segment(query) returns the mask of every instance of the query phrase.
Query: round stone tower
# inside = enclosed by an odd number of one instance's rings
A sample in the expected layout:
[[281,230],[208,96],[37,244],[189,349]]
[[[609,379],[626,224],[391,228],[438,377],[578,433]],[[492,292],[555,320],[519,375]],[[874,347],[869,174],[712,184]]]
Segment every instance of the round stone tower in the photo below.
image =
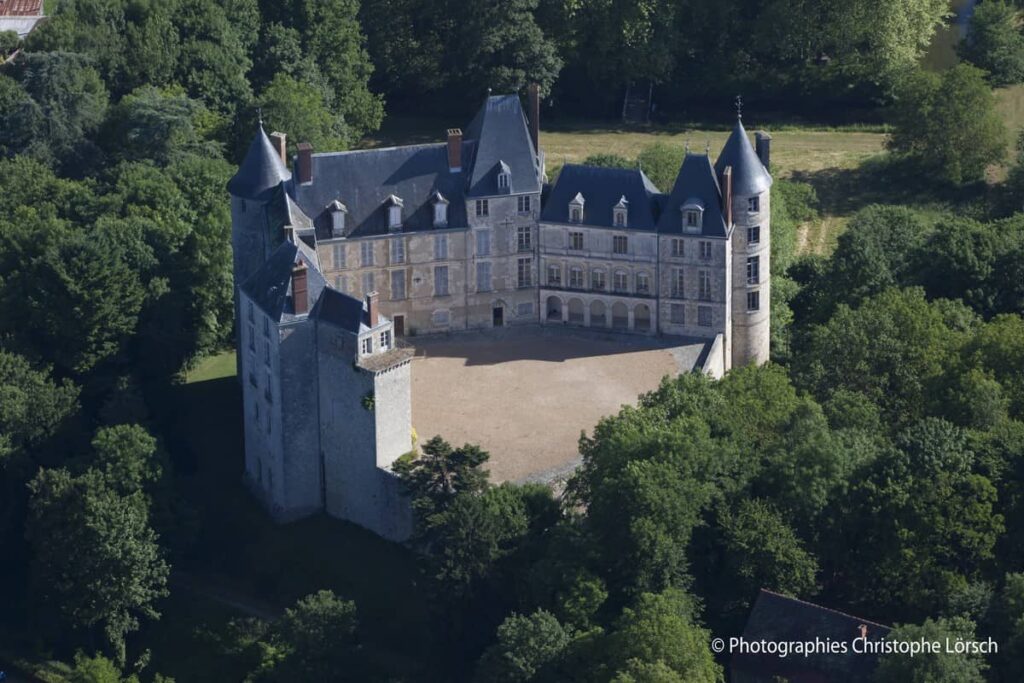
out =
[[721,183],[726,168],[731,166],[731,182],[733,230],[730,241],[732,258],[731,281],[731,344],[731,367],[737,367],[752,363],[761,364],[769,361],[770,339],[770,191],[772,180],[765,163],[768,159],[768,137],[759,138],[760,158],[755,151],[739,118],[718,159],[715,169]]
[[291,175],[284,163],[280,152],[276,150],[264,130],[261,123],[256,134],[238,171],[226,185],[231,197],[234,282],[237,287],[263,265],[270,253],[277,245],[269,234],[266,215],[266,206],[283,181],[289,180]]

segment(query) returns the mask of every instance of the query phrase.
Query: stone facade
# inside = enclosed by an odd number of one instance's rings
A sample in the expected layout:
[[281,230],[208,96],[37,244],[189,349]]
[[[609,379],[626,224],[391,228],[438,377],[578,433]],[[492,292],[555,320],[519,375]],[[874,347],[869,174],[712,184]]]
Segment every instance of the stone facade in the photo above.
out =
[[767,362],[770,336],[770,185],[767,136],[759,137],[759,158],[739,122],[714,166],[709,156],[686,153],[673,189],[663,193],[639,170],[564,166],[554,184],[547,184],[535,120],[529,128],[517,96],[490,97],[467,130],[450,129],[446,143],[339,153],[317,153],[301,144],[292,170],[287,169],[284,136],[277,133],[273,144],[261,128],[231,183],[239,374],[245,407],[246,481],[275,517],[284,521],[322,510],[399,541],[411,530],[410,510],[391,467],[411,446],[410,354],[397,347],[402,336],[531,324],[579,326],[650,335],[675,335],[708,340],[703,369],[717,378],[736,365]]

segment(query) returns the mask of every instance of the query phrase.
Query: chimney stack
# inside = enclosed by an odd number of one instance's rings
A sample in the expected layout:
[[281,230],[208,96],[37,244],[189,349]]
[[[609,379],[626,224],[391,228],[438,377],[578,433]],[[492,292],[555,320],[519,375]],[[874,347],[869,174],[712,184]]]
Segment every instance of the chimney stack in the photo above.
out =
[[292,295],[294,311],[295,315],[300,315],[308,313],[308,302],[307,269],[305,264],[300,261],[294,265],[292,273]]
[[770,171],[770,151],[771,135],[763,131],[757,131],[755,134],[755,151],[765,169]]
[[274,148],[277,152],[283,163],[286,167],[288,166],[286,134],[281,132],[272,132],[269,137]]
[[732,211],[733,204],[732,179],[732,166],[727,166],[724,170],[722,176],[723,205],[726,225],[731,226],[733,222]]
[[447,150],[449,170],[453,173],[461,171],[461,162],[462,130],[457,128],[447,129]]
[[298,183],[305,184],[312,182],[313,177],[312,160],[313,148],[311,143],[306,142],[297,144],[298,156]]
[[530,134],[534,147],[535,153],[539,154],[540,110],[540,97],[539,84],[535,83],[531,83],[528,87],[528,113]]
[[379,307],[378,303],[379,297],[378,292],[374,291],[366,295],[366,304],[369,320],[368,324],[371,329],[377,326],[379,322]]

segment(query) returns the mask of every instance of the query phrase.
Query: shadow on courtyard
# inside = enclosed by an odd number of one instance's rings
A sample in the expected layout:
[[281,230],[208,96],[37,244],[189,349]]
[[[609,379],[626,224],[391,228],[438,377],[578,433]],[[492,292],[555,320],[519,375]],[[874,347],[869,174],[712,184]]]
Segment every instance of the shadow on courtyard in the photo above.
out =
[[[630,333],[602,332],[567,327],[530,326],[526,327],[453,333],[449,335],[408,338],[405,343],[414,349],[417,358],[463,358],[466,366],[481,366],[520,361],[531,361],[559,363],[577,359],[636,353],[661,349],[677,351],[681,364],[694,364],[703,358],[707,340],[678,337],[648,337]],[[691,369],[681,367],[680,372]]]

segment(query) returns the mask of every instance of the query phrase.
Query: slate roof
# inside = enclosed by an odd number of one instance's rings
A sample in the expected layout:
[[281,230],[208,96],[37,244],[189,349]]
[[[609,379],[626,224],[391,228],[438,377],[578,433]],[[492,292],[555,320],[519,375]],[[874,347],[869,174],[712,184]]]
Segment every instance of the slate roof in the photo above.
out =
[[267,200],[282,181],[290,179],[291,175],[260,124],[257,132],[238,171],[228,182],[227,189],[232,195],[254,200]]
[[720,178],[726,166],[732,166],[733,174],[732,188],[735,195],[754,195],[766,191],[772,184],[772,178],[761,162],[750,141],[739,117],[735,126],[721,152],[715,165],[715,173]]
[[369,329],[369,315],[362,300],[357,299],[327,286],[309,315],[315,319],[329,323],[354,334],[358,334]]
[[[449,172],[446,143],[440,143],[312,155],[313,182],[294,186],[298,205],[313,219],[320,237],[329,238],[330,218],[326,209],[336,199],[347,207],[346,234],[354,237],[389,233],[386,202],[392,194],[402,199],[403,232],[434,229],[432,195],[439,190],[449,201],[448,224],[453,227],[467,226],[465,211],[465,172]],[[464,141],[462,153],[464,159],[472,145]]]
[[266,262],[241,285],[241,290],[275,322],[285,322],[296,319],[291,288],[293,267],[300,261],[307,266],[307,310],[311,310],[325,288],[326,283],[315,262],[306,251],[287,239],[274,251]]
[[284,185],[280,184],[273,193],[267,207],[268,219],[269,224],[275,228],[290,227],[300,231],[305,230],[313,229],[313,221],[304,213],[287,192]]
[[579,194],[584,198],[583,225],[606,227],[614,227],[613,208],[618,205],[623,195],[628,203],[627,229],[654,230],[657,223],[657,206],[656,197],[660,192],[641,170],[585,166],[570,164],[562,168],[555,183],[545,201],[540,220],[546,222],[569,223],[569,203]]
[[670,195],[661,197],[659,203],[661,212],[658,221],[658,231],[665,233],[683,233],[681,208],[695,199],[700,201],[704,208],[701,235],[709,237],[726,237],[728,233],[721,207],[721,192],[715,172],[707,155],[687,152]]
[[467,195],[471,197],[490,196],[506,193],[498,190],[497,177],[502,163],[506,164],[511,177],[510,190],[512,194],[540,192],[541,187],[540,164],[529,133],[526,117],[517,94],[489,96],[465,132],[465,139],[476,142],[473,153],[469,164],[471,170]]
[[[853,640],[861,635],[861,626],[867,626],[866,636],[869,641],[880,641],[892,631],[890,627],[810,603],[761,589],[742,635],[748,641],[760,640],[797,642],[813,642],[816,638],[846,643],[849,650]],[[805,657],[801,654],[782,658],[775,654],[754,655],[746,654],[733,654],[730,667],[735,671],[754,673],[766,679],[776,676],[789,680],[821,680],[833,683],[850,683],[870,680],[878,661],[876,656],[868,654],[857,654],[852,652],[845,654],[815,654]]]

